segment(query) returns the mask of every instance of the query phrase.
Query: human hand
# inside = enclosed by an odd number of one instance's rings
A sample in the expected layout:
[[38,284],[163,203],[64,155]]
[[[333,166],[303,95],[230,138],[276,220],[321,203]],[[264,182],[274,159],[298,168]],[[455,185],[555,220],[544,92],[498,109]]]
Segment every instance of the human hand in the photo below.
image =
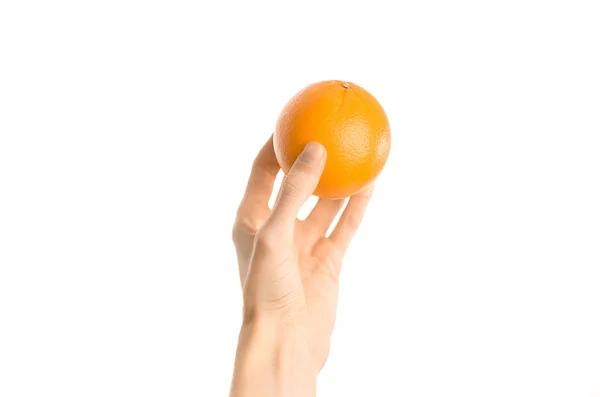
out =
[[326,236],[327,230],[344,204],[344,200],[320,199],[304,222],[297,219],[298,212],[317,186],[325,164],[326,154],[324,148],[316,143],[309,143],[284,180],[272,212],[267,206],[279,168],[274,152],[271,138],[264,146],[255,160],[244,197],[239,207],[233,230],[233,238],[237,253],[244,300],[244,314],[232,385],[232,396],[273,395],[288,388],[288,395],[314,395],[314,384],[316,376],[326,362],[336,315],[339,276],[343,257],[361,221],[372,192],[371,186],[351,198],[330,236]]

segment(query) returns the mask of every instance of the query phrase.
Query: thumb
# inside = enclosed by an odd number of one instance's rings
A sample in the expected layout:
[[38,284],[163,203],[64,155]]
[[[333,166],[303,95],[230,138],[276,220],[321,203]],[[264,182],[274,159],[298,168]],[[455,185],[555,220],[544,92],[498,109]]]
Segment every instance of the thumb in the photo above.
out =
[[283,181],[279,196],[273,207],[272,216],[273,220],[280,222],[288,222],[295,221],[299,210],[312,194],[317,186],[325,165],[326,151],[321,144],[314,142],[310,142],[305,147],[303,151],[298,157]]

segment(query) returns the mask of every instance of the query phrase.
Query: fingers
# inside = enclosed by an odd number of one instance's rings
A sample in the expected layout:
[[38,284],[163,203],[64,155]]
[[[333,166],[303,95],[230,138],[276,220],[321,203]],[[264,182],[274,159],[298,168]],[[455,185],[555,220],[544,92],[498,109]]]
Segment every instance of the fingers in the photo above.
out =
[[342,252],[346,250],[358,228],[362,220],[373,191],[373,186],[371,186],[350,198],[349,201],[336,226],[329,237],[333,243],[337,245]]
[[308,216],[304,221],[307,226],[318,234],[322,236],[326,234],[328,229],[343,206],[345,201],[344,199],[319,199],[317,203]]
[[268,202],[271,195],[275,180],[280,168],[274,152],[272,135],[259,152],[254,161],[242,203],[240,205],[240,212],[247,211],[257,206],[263,207],[268,210]]
[[312,194],[317,186],[325,164],[326,152],[322,145],[315,142],[308,143],[303,151],[298,157],[288,174],[283,181],[279,196],[273,208],[271,219],[274,221],[279,222],[295,222],[298,212],[302,206]]

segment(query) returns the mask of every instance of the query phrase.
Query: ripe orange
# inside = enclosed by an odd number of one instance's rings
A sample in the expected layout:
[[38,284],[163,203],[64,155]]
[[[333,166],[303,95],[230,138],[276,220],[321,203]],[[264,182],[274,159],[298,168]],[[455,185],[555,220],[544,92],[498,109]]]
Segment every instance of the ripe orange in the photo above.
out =
[[325,168],[314,194],[322,198],[344,198],[355,194],[373,182],[382,170],[389,155],[391,140],[390,128],[386,113],[376,98],[364,89],[350,82],[332,80],[311,84],[300,91],[286,104],[279,117],[274,134],[274,148],[278,162],[286,175],[289,171],[292,165],[307,143],[315,141],[323,145],[327,151],[327,158]]

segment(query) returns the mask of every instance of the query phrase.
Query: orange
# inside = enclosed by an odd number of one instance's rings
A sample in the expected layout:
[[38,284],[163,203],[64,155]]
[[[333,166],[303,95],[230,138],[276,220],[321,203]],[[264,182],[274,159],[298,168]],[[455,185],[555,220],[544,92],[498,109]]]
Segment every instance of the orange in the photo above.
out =
[[327,151],[327,158],[324,170],[314,195],[328,199],[349,197],[359,192],[374,181],[383,169],[389,155],[391,140],[390,128],[387,115],[375,97],[364,89],[353,83],[335,80],[314,83],[299,91],[284,107],[277,121],[274,137],[274,147],[277,160],[286,175],[289,171],[292,165],[307,143],[314,141],[323,145]]

